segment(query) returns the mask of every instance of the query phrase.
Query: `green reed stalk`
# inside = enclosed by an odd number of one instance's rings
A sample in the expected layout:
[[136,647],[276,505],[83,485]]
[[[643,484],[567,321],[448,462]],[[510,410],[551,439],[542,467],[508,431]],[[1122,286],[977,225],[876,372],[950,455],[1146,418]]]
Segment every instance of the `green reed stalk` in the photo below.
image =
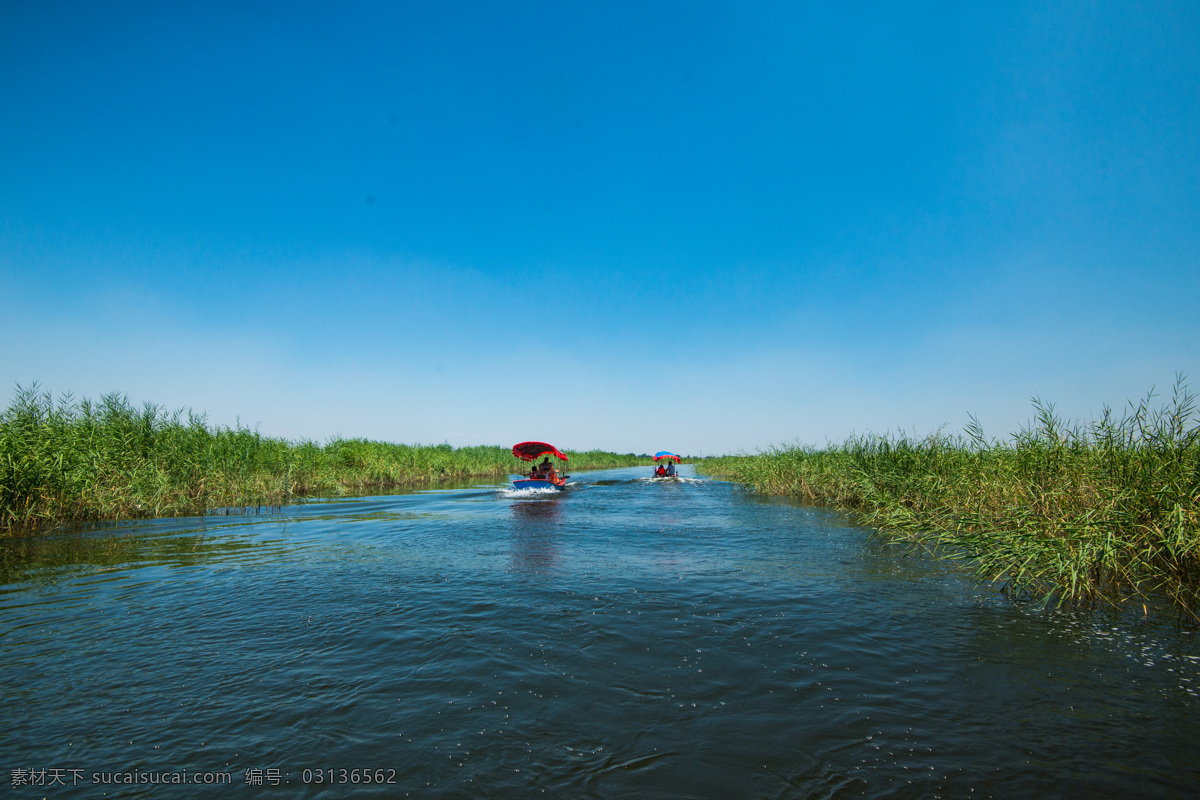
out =
[[892,537],[933,548],[947,556],[968,559],[982,578],[999,582],[1010,592],[1048,599],[1119,602],[1167,595],[1195,617],[1200,609],[1200,436],[1195,397],[1180,379],[1169,402],[1155,410],[1149,397],[1131,405],[1119,420],[1107,408],[1100,419],[1083,425],[1063,422],[1050,405],[1035,401],[1035,422],[1006,441],[987,440],[974,419],[963,436],[932,435],[921,439],[898,436],[863,435],[828,448],[782,447],[758,455],[706,460],[696,468],[741,481],[764,493],[789,495],[855,512],[862,521]]
[[[512,456],[510,448],[494,446],[465,447],[404,445],[355,439],[335,439],[324,445],[270,438],[244,428],[210,428],[203,417],[189,412],[168,413],[151,403],[136,409],[124,396],[110,393],[95,403],[64,396],[56,404],[48,393],[18,387],[14,402],[0,416],[0,534],[64,523],[204,513],[209,509],[284,504],[311,495],[341,495],[471,476],[502,476],[527,470],[528,466]],[[596,451],[568,453],[570,470],[650,464],[647,458]]]

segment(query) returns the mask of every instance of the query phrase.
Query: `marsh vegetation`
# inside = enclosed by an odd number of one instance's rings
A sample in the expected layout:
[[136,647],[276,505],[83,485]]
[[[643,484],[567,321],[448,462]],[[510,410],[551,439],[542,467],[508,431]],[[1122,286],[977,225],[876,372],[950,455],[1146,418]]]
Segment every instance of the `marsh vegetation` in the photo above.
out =
[[[334,439],[324,444],[267,437],[244,427],[210,427],[204,417],[186,410],[170,413],[151,403],[136,408],[121,394],[108,394],[97,402],[65,396],[57,400],[35,388],[18,389],[14,401],[0,416],[0,533],[39,528],[60,523],[199,514],[215,509],[291,503],[310,495],[344,495],[470,476],[503,476],[528,469],[506,446],[405,445],[358,439]],[[580,453],[566,451],[571,469],[597,469],[648,464],[649,459],[594,450]]]
[[974,419],[962,435],[864,435],[821,449],[799,446],[780,447],[757,455],[711,459],[697,464],[697,469],[743,482],[764,493],[792,496],[846,510],[885,534],[970,562],[980,577],[1001,583],[1007,591],[1039,598],[1120,603],[1170,597],[1195,618],[1200,610],[1200,441],[1195,398],[1181,378],[1168,402],[1156,407],[1151,396],[1130,405],[1120,418],[1107,408],[1099,420],[1077,424],[1061,419],[1050,404],[1034,401],[1035,421],[1006,440],[989,440]]

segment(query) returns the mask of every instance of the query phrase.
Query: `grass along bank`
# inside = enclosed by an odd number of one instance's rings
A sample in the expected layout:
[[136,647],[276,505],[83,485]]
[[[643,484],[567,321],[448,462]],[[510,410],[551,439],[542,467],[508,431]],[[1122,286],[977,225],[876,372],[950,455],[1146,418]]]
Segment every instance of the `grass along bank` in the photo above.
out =
[[1099,421],[1070,424],[1057,417],[1052,406],[1035,401],[1035,422],[1006,440],[988,440],[974,419],[964,435],[922,437],[863,435],[823,450],[787,446],[760,454],[697,461],[696,469],[745,483],[764,493],[792,496],[854,512],[862,521],[889,536],[927,546],[940,554],[970,560],[980,578],[1000,582],[1013,593],[1051,599],[1121,603],[1167,595],[1196,619],[1200,616],[1200,436],[1194,396],[1180,380],[1166,405],[1154,409],[1150,397],[1129,407],[1119,420],[1107,408]]
[[[48,393],[18,388],[14,401],[0,416],[0,534],[66,523],[199,514],[218,508],[288,504],[309,495],[347,495],[375,489],[425,484],[442,479],[473,476],[503,476],[529,469],[505,447],[414,446],[354,439],[336,439],[324,445],[265,437],[244,428],[211,428],[202,417],[189,412],[169,413],[149,403],[137,409],[121,394],[108,394],[96,402],[65,397],[55,403]],[[580,453],[566,451],[572,471],[650,464],[649,459],[594,450]]]

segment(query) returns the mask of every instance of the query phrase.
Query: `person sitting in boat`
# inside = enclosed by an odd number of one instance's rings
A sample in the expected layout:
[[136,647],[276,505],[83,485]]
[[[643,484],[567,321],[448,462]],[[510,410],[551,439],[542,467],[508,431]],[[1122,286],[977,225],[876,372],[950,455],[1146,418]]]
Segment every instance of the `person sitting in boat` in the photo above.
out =
[[673,461],[669,461],[666,468],[665,473],[665,477],[676,477],[676,472],[675,464]]
[[660,464],[655,471],[654,474],[657,477],[663,477],[666,475],[666,471],[664,467]]
[[554,469],[549,460],[548,456],[544,458],[542,463],[538,465],[539,478],[545,480],[550,480],[554,472]]

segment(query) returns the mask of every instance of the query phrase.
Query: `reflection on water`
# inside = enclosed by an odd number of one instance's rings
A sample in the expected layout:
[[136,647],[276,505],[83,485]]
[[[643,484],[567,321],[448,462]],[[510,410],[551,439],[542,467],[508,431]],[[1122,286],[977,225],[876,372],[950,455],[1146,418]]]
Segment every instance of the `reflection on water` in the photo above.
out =
[[[137,528],[125,528],[126,532],[103,534],[80,532],[38,537],[27,537],[10,540],[0,547],[0,583],[9,588],[14,584],[54,584],[72,575],[156,566],[188,567],[215,563],[223,560],[245,563],[255,559],[268,559],[280,557],[288,548],[281,539],[270,539],[251,535],[246,526],[253,524],[244,522],[224,531],[217,525],[180,531],[160,531],[148,534]],[[278,523],[273,523],[273,528],[278,531]]]
[[557,560],[557,527],[561,518],[560,496],[541,499],[520,499],[511,504],[512,522],[512,563],[514,571],[538,574],[552,571]]
[[[10,768],[227,771],[238,790],[334,799],[347,795],[346,785],[304,784],[304,769],[353,767],[391,770],[395,784],[353,788],[380,796],[495,797],[865,797],[1192,796],[1200,787],[1194,742],[1200,737],[1200,651],[1191,632],[1161,620],[1016,604],[964,579],[953,565],[887,546],[832,512],[755,495],[717,481],[649,482],[640,468],[578,476],[574,491],[516,498],[497,481],[416,492],[314,501],[267,516],[159,520],[82,533],[0,542],[0,700],[6,712],[0,755]],[[229,788],[110,785],[107,797],[226,797]],[[281,787],[245,787],[246,770],[280,769]],[[55,787],[54,796],[95,796],[93,789]]]

